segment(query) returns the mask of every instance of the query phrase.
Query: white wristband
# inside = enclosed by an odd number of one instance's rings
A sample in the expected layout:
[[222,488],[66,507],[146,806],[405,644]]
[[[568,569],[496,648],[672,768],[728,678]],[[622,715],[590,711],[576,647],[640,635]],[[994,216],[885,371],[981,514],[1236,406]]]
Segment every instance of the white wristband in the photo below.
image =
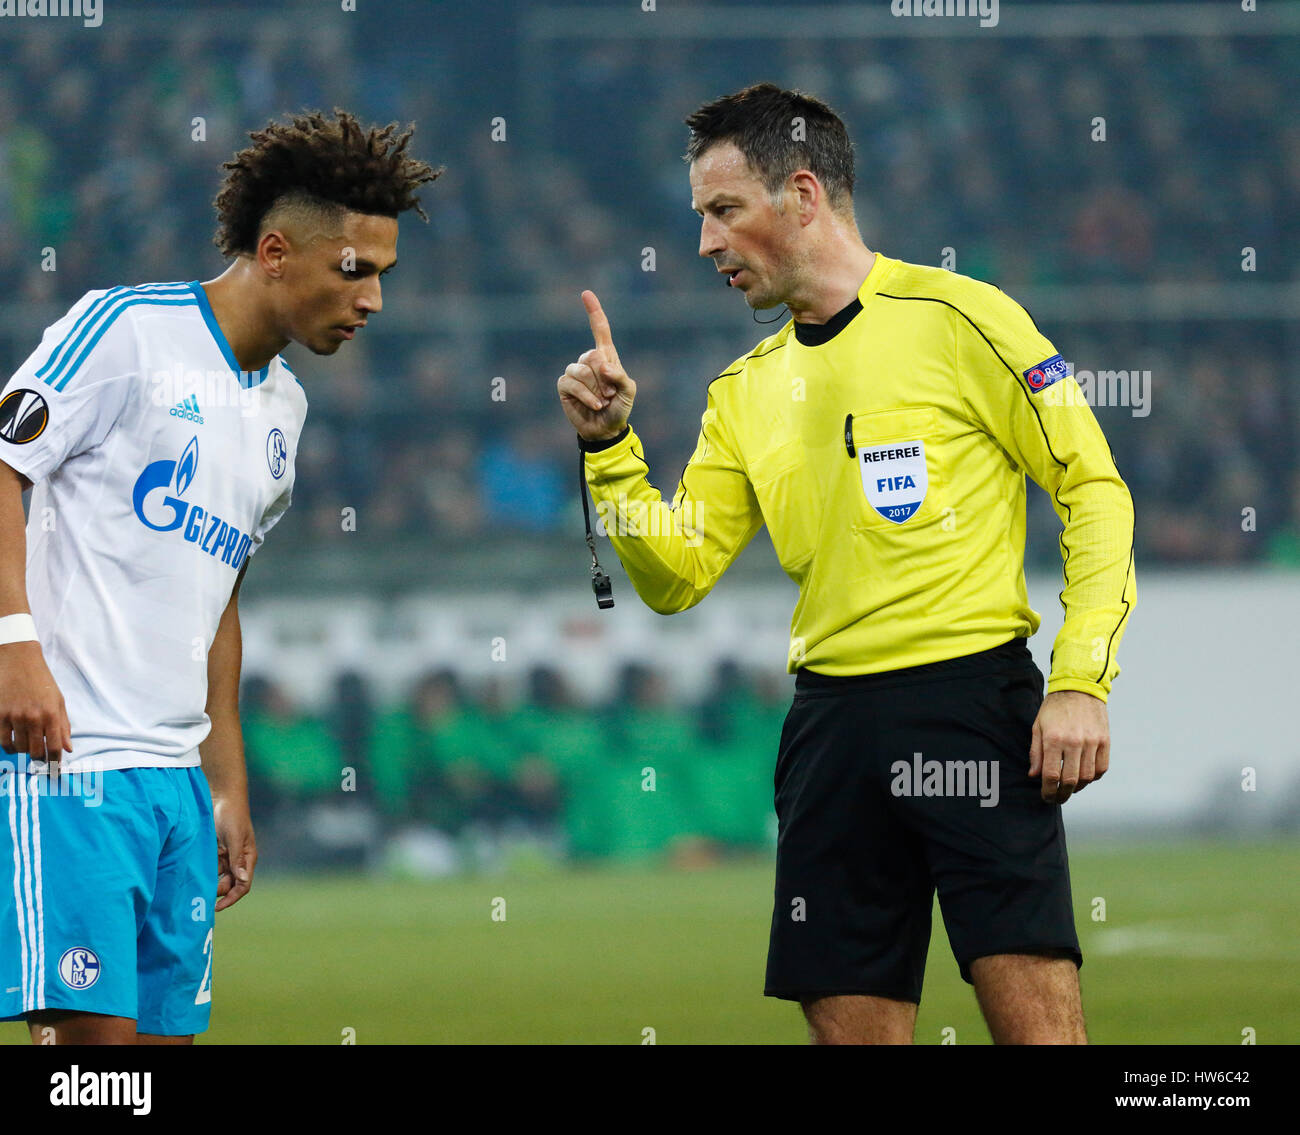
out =
[[0,645],[31,641],[38,641],[34,619],[30,614],[21,613],[0,617]]

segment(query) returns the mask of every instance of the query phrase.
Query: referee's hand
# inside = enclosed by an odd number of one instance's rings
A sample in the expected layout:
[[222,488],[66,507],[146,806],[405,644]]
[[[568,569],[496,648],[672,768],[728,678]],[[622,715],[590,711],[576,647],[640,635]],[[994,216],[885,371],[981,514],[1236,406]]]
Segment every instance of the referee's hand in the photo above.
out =
[[617,436],[626,424],[634,401],[636,386],[623,369],[613,342],[608,320],[594,292],[584,290],[582,297],[596,346],[567,367],[557,381],[557,387],[564,412],[580,437],[588,441],[606,440]]
[[1107,771],[1109,763],[1109,737],[1107,707],[1101,699],[1080,691],[1057,691],[1046,696],[1033,723],[1029,776],[1042,778],[1041,796],[1045,802],[1063,804],[1073,794],[1099,778]]

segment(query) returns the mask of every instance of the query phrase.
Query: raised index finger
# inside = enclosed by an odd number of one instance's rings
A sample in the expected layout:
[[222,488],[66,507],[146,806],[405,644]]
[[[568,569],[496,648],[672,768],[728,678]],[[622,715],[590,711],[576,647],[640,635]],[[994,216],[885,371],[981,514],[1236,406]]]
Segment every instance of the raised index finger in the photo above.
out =
[[594,292],[587,290],[582,293],[582,299],[588,315],[590,327],[597,349],[608,350],[613,358],[617,358],[617,352],[612,340],[612,334],[608,320]]

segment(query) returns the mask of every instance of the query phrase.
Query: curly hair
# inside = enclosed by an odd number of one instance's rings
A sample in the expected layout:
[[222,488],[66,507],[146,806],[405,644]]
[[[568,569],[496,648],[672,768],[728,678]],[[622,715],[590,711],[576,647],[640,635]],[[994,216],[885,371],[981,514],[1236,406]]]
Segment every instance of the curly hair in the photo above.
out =
[[272,122],[249,135],[253,143],[221,166],[228,172],[214,203],[220,221],[214,242],[226,257],[255,251],[262,221],[276,204],[287,198],[297,202],[306,201],[324,209],[393,217],[413,208],[427,223],[428,218],[414,193],[421,185],[435,180],[445,171],[406,155],[413,128],[397,135],[397,123],[365,129],[354,116],[336,107],[333,120],[315,111],[292,116],[288,123]]

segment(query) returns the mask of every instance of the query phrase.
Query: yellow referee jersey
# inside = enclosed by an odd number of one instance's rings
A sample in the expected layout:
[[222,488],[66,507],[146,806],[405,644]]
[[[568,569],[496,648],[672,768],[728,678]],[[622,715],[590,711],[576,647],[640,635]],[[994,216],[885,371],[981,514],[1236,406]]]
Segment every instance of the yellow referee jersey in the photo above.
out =
[[697,604],[765,522],[782,566],[799,587],[787,667],[841,677],[909,667],[983,651],[1038,629],[1041,618],[1029,605],[1024,578],[1025,472],[1047,491],[1062,522],[1064,624],[1055,642],[1047,691],[1078,690],[1106,699],[1118,668],[1116,653],[1135,599],[1132,502],[1101,429],[1066,365],[1023,308],[993,286],[944,270],[877,256],[855,302],[824,326],[789,322],[711,382],[697,445],[670,506],[650,482],[640,440],[630,428],[614,442],[584,446],[586,479],[606,530],[639,595],[654,611],[669,614]]

